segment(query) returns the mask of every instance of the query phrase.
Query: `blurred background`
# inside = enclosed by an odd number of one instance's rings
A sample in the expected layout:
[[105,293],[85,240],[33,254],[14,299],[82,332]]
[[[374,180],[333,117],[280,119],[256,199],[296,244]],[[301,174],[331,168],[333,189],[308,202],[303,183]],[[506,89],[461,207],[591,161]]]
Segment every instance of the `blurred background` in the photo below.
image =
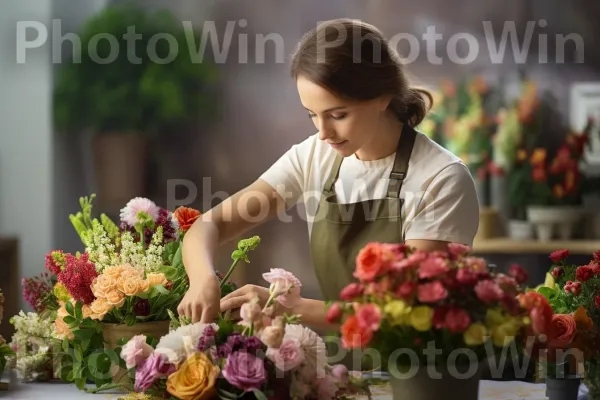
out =
[[[478,184],[482,217],[475,251],[503,269],[518,261],[530,272],[531,284],[540,284],[549,265],[548,252],[568,246],[583,264],[600,245],[597,183],[593,179],[600,169],[600,138],[596,124],[587,125],[588,118],[600,118],[600,3],[592,0],[461,0],[418,0],[237,1],[149,0],[135,2],[141,11],[124,14],[113,8],[122,2],[103,0],[3,0],[0,7],[0,286],[6,297],[5,313],[10,316],[27,307],[21,298],[20,278],[39,274],[44,268],[44,257],[49,250],[82,251],[82,245],[68,217],[79,210],[79,198],[97,192],[96,209],[118,220],[119,210],[133,196],[143,196],[171,209],[181,204],[205,210],[252,182],[291,146],[315,132],[300,103],[296,87],[289,74],[290,56],[302,34],[323,20],[341,17],[359,18],[380,28],[389,37],[395,37],[414,85],[427,87],[436,94],[437,107],[420,129],[466,160]],[[260,273],[276,266],[288,269],[302,278],[305,297],[320,298],[310,261],[306,226],[301,209],[293,209],[291,222],[273,220],[251,233],[262,237],[260,250],[251,255],[251,263],[237,276],[241,283],[260,283]],[[75,36],[84,47],[97,46],[99,60],[111,56],[106,39],[94,42],[94,33],[124,34],[128,25],[136,25],[138,33],[174,32],[182,57],[169,64],[134,65],[122,50],[111,63],[72,64]],[[203,63],[193,62],[180,31],[185,20],[198,37],[196,44],[202,43],[202,31],[213,27],[220,45],[231,40],[220,56],[208,42]],[[224,247],[218,268],[226,269],[233,244]],[[166,39],[155,43],[162,57],[169,56]],[[148,35],[138,42],[137,55],[144,58]],[[433,29],[441,38],[428,44],[422,37]],[[504,36],[506,43],[504,55],[493,56]],[[279,39],[262,44],[259,37],[270,34]],[[568,163],[558,156],[569,147]],[[152,12],[165,9],[172,15],[165,15],[155,16]],[[264,60],[254,51],[265,47]],[[464,37],[474,38],[478,49]],[[548,233],[549,220],[556,230]]]

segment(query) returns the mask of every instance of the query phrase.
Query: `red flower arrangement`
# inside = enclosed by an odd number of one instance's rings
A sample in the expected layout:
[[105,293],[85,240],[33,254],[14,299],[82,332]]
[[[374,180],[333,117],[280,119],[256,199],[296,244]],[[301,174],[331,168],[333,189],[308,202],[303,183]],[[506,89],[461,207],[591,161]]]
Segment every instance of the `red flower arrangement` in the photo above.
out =
[[64,270],[60,271],[57,277],[59,282],[64,286],[75,300],[87,305],[93,302],[95,297],[92,291],[92,283],[98,275],[94,264],[89,261],[89,255],[85,253],[77,257],[70,254],[65,254],[65,265]]
[[470,348],[480,357],[485,357],[486,345],[489,339],[492,345],[501,348],[515,341],[521,346],[526,336],[539,337],[549,332],[553,311],[547,299],[539,293],[522,291],[521,286],[527,279],[527,272],[517,265],[510,267],[509,275],[490,272],[485,259],[469,256],[470,248],[459,244],[451,244],[447,251],[426,252],[412,249],[402,244],[369,243],[358,253],[354,275],[358,281],[350,284],[340,292],[340,300],[329,306],[327,318],[330,323],[341,323],[342,344],[346,348],[364,348],[368,346],[376,349],[387,356],[390,351],[400,348],[408,348],[419,352],[427,347],[428,342],[434,341],[437,349],[442,348],[441,358],[447,357],[452,351],[462,347]]

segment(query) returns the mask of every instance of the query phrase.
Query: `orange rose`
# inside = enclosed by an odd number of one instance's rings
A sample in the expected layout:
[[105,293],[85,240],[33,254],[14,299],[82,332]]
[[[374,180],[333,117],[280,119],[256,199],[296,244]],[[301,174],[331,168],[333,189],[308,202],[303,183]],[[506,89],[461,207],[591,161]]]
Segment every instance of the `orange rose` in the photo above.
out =
[[159,285],[165,286],[167,284],[167,280],[164,274],[165,273],[152,273],[148,274],[147,279],[149,282],[149,286],[151,287]]
[[367,327],[363,327],[356,316],[350,316],[341,327],[342,341],[343,346],[348,349],[355,348],[362,348],[370,342],[374,333]]
[[572,316],[567,314],[554,314],[551,321],[549,337],[549,346],[556,349],[566,349],[573,341],[577,332],[576,322]]
[[201,215],[200,211],[195,209],[181,206],[174,211],[174,215],[176,218],[180,227],[181,231],[186,232],[192,225]]
[[141,294],[145,293],[149,290],[150,286],[150,281],[147,279],[143,279],[145,280],[140,280],[138,283],[138,292],[135,294]]
[[178,370],[170,375],[167,380],[167,391],[174,396],[182,400],[209,400],[216,397],[216,381],[220,373],[219,367],[213,364],[206,354],[200,352],[196,352],[185,361]]
[[142,279],[136,277],[130,276],[126,278],[119,280],[118,287],[119,291],[120,291],[126,296],[133,296],[138,293],[138,289]]
[[124,303],[125,298],[124,297],[123,293],[118,290],[114,290],[110,292],[108,292],[106,297],[107,303],[113,306],[118,308],[122,306]]
[[117,281],[114,277],[110,275],[102,274],[95,278],[92,282],[92,291],[95,297],[106,297],[107,293],[115,289],[117,285]]
[[357,266],[355,271],[354,276],[364,282],[369,282],[374,280],[380,273],[384,272],[384,253],[381,244],[373,242],[368,244],[363,248],[362,248],[357,256],[356,261]]
[[105,298],[98,298],[92,302],[90,306],[91,313],[90,316],[93,319],[98,320],[102,320],[107,313],[112,310],[113,306],[107,302]]

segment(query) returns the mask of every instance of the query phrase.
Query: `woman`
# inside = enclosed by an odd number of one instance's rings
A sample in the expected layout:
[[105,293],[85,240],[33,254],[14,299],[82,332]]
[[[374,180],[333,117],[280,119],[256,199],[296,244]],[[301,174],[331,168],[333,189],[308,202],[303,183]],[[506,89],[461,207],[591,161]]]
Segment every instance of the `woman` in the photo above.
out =
[[[204,214],[186,234],[183,245],[183,259],[190,278],[190,286],[177,311],[195,321],[211,321],[221,312],[238,308],[256,295],[264,302],[268,297],[268,289],[250,285],[244,286],[221,300],[218,282],[213,269],[213,256],[217,247],[301,201],[306,205],[312,262],[325,300],[337,299],[341,289],[352,281],[356,255],[365,244],[371,241],[405,243],[410,246],[425,250],[443,250],[450,241],[471,245],[478,228],[479,208],[474,183],[469,171],[461,160],[414,129],[425,117],[431,97],[426,91],[410,88],[401,63],[378,29],[360,21],[337,19],[320,25],[302,38],[292,60],[292,75],[295,79],[301,101],[318,132],[289,150],[255,182]],[[326,327],[324,302],[304,298],[294,310],[278,310],[301,315],[303,323],[316,327]],[[264,214],[265,206],[268,212],[263,220],[249,222],[243,215]]]

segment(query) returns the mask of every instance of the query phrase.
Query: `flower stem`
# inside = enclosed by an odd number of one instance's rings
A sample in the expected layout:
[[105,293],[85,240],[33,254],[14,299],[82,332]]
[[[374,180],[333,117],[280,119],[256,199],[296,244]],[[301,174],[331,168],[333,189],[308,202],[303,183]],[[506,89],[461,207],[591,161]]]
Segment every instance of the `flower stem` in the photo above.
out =
[[227,281],[232,274],[235,269],[235,268],[239,261],[239,259],[235,259],[237,260],[234,260],[228,271],[224,277],[220,284],[220,289],[222,290]]

